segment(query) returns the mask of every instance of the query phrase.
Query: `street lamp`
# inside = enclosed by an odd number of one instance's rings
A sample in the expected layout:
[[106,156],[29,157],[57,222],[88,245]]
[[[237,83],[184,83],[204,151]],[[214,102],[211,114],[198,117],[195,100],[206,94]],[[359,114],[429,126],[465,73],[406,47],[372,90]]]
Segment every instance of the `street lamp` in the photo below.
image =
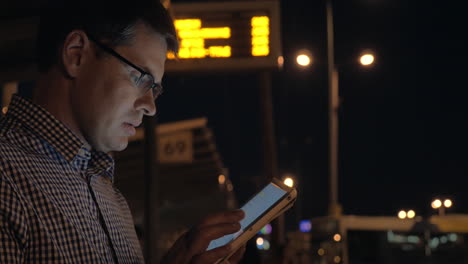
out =
[[309,66],[313,63],[313,57],[311,53],[308,49],[302,49],[296,52],[296,63],[301,67],[305,68]]
[[410,210],[407,212],[407,216],[410,220],[411,219],[415,218],[416,214],[414,210]]
[[445,199],[443,202],[439,199],[435,199],[431,204],[431,206],[433,209],[437,209],[438,211],[439,216],[444,216],[446,208],[448,208],[452,207],[453,203],[450,199]]
[[399,211],[398,216],[399,219],[405,219],[407,215],[407,214],[404,210],[400,210],[402,211]]
[[440,199],[438,199],[434,200],[431,204],[431,206],[433,209],[437,209],[441,207],[442,205],[442,203]]
[[365,53],[360,56],[359,61],[363,66],[370,66],[374,63],[375,59],[375,56],[371,53]]
[[[330,216],[340,216],[342,213],[342,208],[338,200],[338,140],[339,136],[338,134],[339,128],[338,120],[339,100],[338,77],[338,70],[335,63],[334,56],[334,30],[333,13],[332,0],[327,0],[326,3],[327,49],[328,86],[329,100],[328,106],[329,128],[329,189],[330,187],[329,196],[329,205],[328,212]],[[370,54],[364,54],[364,62],[370,65],[374,62],[373,57],[365,56]]]
[[[338,118],[339,102],[339,90],[338,86],[339,76],[338,70],[334,62],[333,26],[333,18],[331,0],[327,0],[327,25],[328,79],[328,85],[329,101],[328,105],[329,137],[329,205],[328,212],[330,216],[340,216],[342,213],[342,208],[338,200],[338,150],[339,127]],[[308,67],[312,62],[312,56],[309,50],[303,49],[296,52],[296,63],[303,68]],[[359,60],[362,66],[367,67],[371,66],[375,61],[375,57],[371,51],[362,52]]]
[[308,55],[304,54],[301,54],[297,56],[296,59],[297,64],[299,64],[301,66],[305,67],[310,65],[311,63],[311,59]]
[[451,207],[453,203],[452,202],[450,199],[446,199],[444,202],[444,207],[449,208]]
[[404,219],[414,219],[416,216],[416,214],[414,210],[404,211],[405,210],[400,210],[398,213],[398,218],[403,220]]

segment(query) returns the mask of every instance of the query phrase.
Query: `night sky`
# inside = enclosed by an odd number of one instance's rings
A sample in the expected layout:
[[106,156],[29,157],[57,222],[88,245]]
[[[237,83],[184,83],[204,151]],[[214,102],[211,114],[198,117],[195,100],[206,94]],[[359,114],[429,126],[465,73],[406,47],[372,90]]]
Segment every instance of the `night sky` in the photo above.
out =
[[[335,32],[335,58],[340,76],[340,132],[339,200],[346,214],[371,215],[395,215],[399,209],[415,209],[418,214],[431,214],[430,202],[436,196],[453,198],[454,202],[453,213],[468,213],[468,196],[465,192],[468,181],[466,106],[466,44],[463,40],[466,31],[460,7],[436,5],[427,2],[409,7],[407,1],[373,0],[334,1]],[[281,2],[282,45],[285,64],[283,70],[273,72],[274,117],[280,173],[289,172],[296,174],[300,183],[300,217],[307,218],[326,214],[328,201],[328,151],[326,41],[325,1],[289,0]],[[262,143],[258,71],[220,74],[166,74],[164,84],[166,91],[159,101],[158,110],[160,123],[202,117],[207,117],[223,160],[230,172],[238,198],[242,203],[256,190],[255,179],[262,177]],[[299,69],[294,63],[295,51],[308,48],[314,56],[314,63],[309,69]],[[356,60],[363,49],[372,49],[376,55],[376,64],[371,69],[363,69]]]

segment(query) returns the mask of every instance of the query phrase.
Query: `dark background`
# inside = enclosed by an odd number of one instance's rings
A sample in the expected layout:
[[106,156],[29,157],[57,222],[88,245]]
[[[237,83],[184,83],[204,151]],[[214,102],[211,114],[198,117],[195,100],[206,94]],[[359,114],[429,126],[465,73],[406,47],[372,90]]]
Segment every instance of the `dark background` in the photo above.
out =
[[[435,197],[452,198],[455,205],[448,211],[454,213],[468,213],[468,196],[465,192],[467,181],[466,99],[468,87],[465,82],[466,66],[465,15],[461,6],[445,3],[416,2],[381,0],[334,1],[335,37],[335,58],[340,76],[340,93],[339,200],[346,214],[373,215],[395,215],[401,209],[414,209],[419,214],[433,214],[430,204]],[[273,72],[274,117],[280,173],[291,172],[297,176],[300,186],[300,207],[295,218],[308,218],[326,214],[328,202],[328,110],[325,1],[285,0],[281,2],[282,45],[285,62],[283,70]],[[167,91],[158,103],[159,123],[205,116],[214,131],[219,150],[233,180],[236,193],[242,203],[257,189],[256,181],[262,177],[262,140],[258,72],[243,73],[166,75],[164,82]],[[299,69],[293,60],[298,49],[309,49],[314,57],[314,64],[307,69]],[[363,49],[372,49],[376,55],[376,63],[371,69],[364,69],[356,62]],[[175,3],[196,1],[171,1]]]

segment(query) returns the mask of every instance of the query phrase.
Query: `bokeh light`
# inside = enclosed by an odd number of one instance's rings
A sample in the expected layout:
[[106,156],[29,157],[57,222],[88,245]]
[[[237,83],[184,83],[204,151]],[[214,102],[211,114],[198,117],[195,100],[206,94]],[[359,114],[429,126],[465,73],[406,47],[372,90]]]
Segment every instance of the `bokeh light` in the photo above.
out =
[[296,58],[296,60],[297,64],[303,67],[306,67],[310,65],[311,63],[311,57],[307,56],[309,55],[303,54],[299,54]]
[[310,220],[301,220],[299,224],[299,228],[301,232],[310,232],[312,228],[312,224]]
[[407,215],[405,211],[401,210],[400,212],[399,210],[398,217],[400,219],[405,219]]
[[450,208],[453,204],[451,200],[450,199],[446,199],[444,202],[444,206],[447,208]]
[[365,54],[363,54],[360,58],[360,63],[364,66],[369,66],[373,64],[375,59],[373,54],[367,53]]
[[221,185],[225,183],[226,179],[225,175],[222,175],[222,174],[218,176],[218,183]]
[[271,224],[267,224],[267,225],[260,229],[261,230],[257,233],[263,235],[267,235],[271,234],[272,230],[272,228]]
[[442,205],[442,204],[441,200],[437,199],[433,201],[431,205],[433,209],[437,209],[441,207]]
[[293,187],[294,185],[294,180],[290,177],[286,177],[283,182],[284,182],[285,185],[289,187]]

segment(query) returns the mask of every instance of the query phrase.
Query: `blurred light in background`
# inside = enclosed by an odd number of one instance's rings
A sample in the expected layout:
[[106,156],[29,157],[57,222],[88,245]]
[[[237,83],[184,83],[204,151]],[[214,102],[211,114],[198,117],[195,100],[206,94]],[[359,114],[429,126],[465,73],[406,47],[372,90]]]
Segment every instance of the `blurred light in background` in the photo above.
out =
[[312,224],[310,220],[301,220],[299,224],[299,228],[301,232],[310,232],[312,228]]
[[270,242],[268,240],[264,240],[263,249],[264,250],[269,250],[270,248]]
[[230,183],[228,183],[226,188],[228,189],[226,190],[230,192],[233,191],[233,184],[229,182]]
[[399,210],[398,217],[400,219],[405,219],[407,216],[406,212],[402,210],[400,212]]
[[373,54],[367,53],[363,54],[360,58],[360,63],[364,66],[369,66],[373,64],[375,59]]
[[290,177],[286,177],[283,181],[285,185],[289,187],[293,187],[294,185],[294,180]]
[[341,257],[339,256],[335,256],[334,259],[334,263],[340,263],[341,261]]
[[306,67],[310,65],[311,63],[311,59],[308,55],[302,54],[301,54],[297,56],[296,59],[297,64],[303,67]]
[[446,236],[441,236],[440,239],[441,244],[444,244],[448,242],[448,237]]
[[335,234],[333,238],[335,242],[340,242],[342,238],[340,234]]
[[264,239],[262,237],[258,237],[256,241],[257,246],[263,246],[264,242]]
[[283,67],[284,63],[284,57],[283,56],[279,56],[277,60],[278,64],[279,67]]
[[414,210],[409,210],[406,215],[408,215],[406,216],[410,219],[413,219],[416,215],[416,214]]
[[299,66],[304,68],[309,66],[311,65],[313,60],[312,55],[310,51],[306,49],[303,49],[296,52],[296,62]]
[[271,234],[272,230],[272,228],[271,224],[268,224],[261,229],[259,229],[261,230],[257,233],[263,235],[267,235]]
[[457,234],[453,233],[452,233],[448,235],[449,240],[452,242],[456,242],[458,238]]
[[451,200],[450,199],[446,199],[444,202],[444,206],[447,208],[450,208],[453,204]]
[[431,205],[433,209],[437,209],[441,207],[442,205],[442,204],[441,200],[437,199],[433,201]]
[[323,256],[325,254],[325,250],[322,248],[318,249],[318,253],[317,251],[318,255]]
[[226,179],[225,175],[222,175],[222,174],[218,176],[218,181],[220,185],[221,183],[221,185],[225,183]]
[[270,248],[270,242],[268,240],[261,238],[263,237],[258,237],[256,240],[257,249],[262,250],[269,250]]
[[437,237],[435,237],[431,239],[429,243],[430,247],[433,248],[433,249],[438,247],[440,243],[439,238]]

